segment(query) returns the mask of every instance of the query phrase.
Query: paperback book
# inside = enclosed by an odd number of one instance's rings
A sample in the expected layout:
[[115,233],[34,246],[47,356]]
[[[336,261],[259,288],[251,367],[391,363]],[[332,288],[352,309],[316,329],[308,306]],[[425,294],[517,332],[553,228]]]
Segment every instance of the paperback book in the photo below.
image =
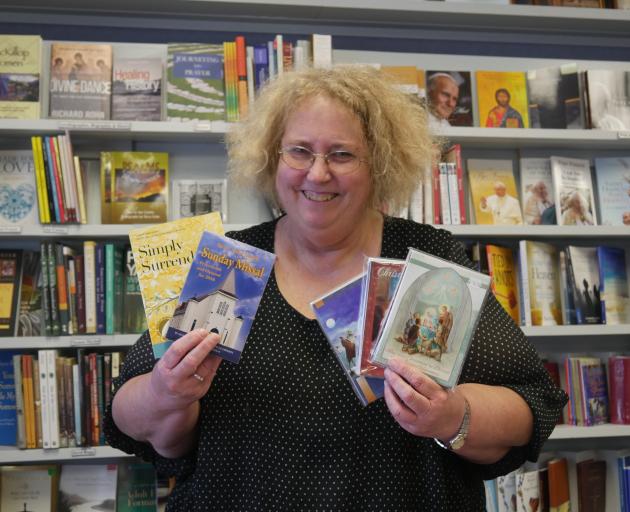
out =
[[86,510],[116,511],[117,464],[63,464],[59,481],[59,510]]
[[333,351],[361,404],[365,406],[383,396],[384,388],[384,377],[375,377],[361,374],[352,369],[356,366],[358,348],[361,343],[358,306],[361,297],[363,274],[347,282],[311,303],[311,307],[322,330],[326,336]]
[[30,226],[38,224],[37,203],[38,196],[35,178],[35,170],[32,152],[28,150],[5,150],[0,152],[0,225],[9,226]]
[[467,71],[426,71],[427,90],[426,95],[429,109],[436,118],[446,120],[450,126],[474,126],[471,73]]
[[38,119],[40,115],[40,75],[42,38],[37,35],[12,35],[0,35],[0,119]]
[[49,107],[50,117],[56,119],[77,119],[89,121],[110,119],[112,51],[111,45],[105,45],[81,43],[52,43],[51,48],[50,77],[49,91],[50,95],[50,103]]
[[530,225],[552,225],[556,224],[556,211],[554,201],[552,172],[551,171],[551,162],[549,158],[520,158],[520,191],[523,204],[523,213],[524,223]]
[[209,232],[203,232],[180,295],[178,304],[169,323],[166,336],[167,346],[185,334],[197,328],[203,328],[220,336],[220,343],[212,352],[233,363],[238,364],[275,260],[275,255],[255,247]]
[[519,242],[521,282],[523,301],[523,326],[539,326],[562,325],[561,283],[560,276],[558,251],[553,245],[541,242],[528,240],[523,240]]
[[162,79],[163,71],[162,58],[146,58],[142,59],[130,58],[121,58],[115,57],[112,82],[112,119],[117,120],[150,121],[160,121],[162,113]]
[[630,225],[630,157],[610,157],[606,158],[595,158],[595,170],[599,200],[601,223],[603,225]]
[[488,244],[486,247],[489,274],[491,278],[491,289],[498,301],[517,325],[520,325],[520,314],[517,281],[517,272],[513,254],[511,248]]
[[567,256],[568,272],[573,298],[575,305],[577,324],[598,324],[602,323],[600,286],[600,278],[598,268],[598,261],[596,247],[567,246]]
[[168,153],[152,152],[101,152],[101,223],[106,224],[138,224],[167,222],[168,190]]
[[490,287],[490,277],[454,263],[411,248],[382,331],[374,348],[371,361],[385,368],[390,357],[399,357],[427,374],[444,387],[451,388],[456,385],[479,318],[481,309],[488,295]]
[[129,234],[136,272],[141,293],[149,332],[155,357],[160,358],[169,346],[165,337],[169,321],[173,316],[184,282],[203,232],[209,230],[223,235],[223,226],[218,212],[200,216],[182,219],[167,223],[130,230]]
[[588,86],[589,108],[591,128],[612,131],[630,130],[630,92],[627,87],[630,82],[630,72],[621,70],[588,70],[586,73]]
[[592,179],[589,160],[564,157],[551,156],[551,163],[557,219],[559,225],[597,225]]
[[626,254],[624,249],[611,247],[597,246],[597,252],[600,283],[600,292],[602,323],[613,325],[626,324],[630,324],[630,302],[626,264]]
[[17,354],[11,351],[3,350],[0,353],[0,446],[8,446],[15,447],[17,443],[17,418],[16,389],[13,365],[13,356]]
[[17,331],[19,307],[20,305],[20,291],[22,274],[23,256],[23,250],[0,250],[0,306],[0,337],[11,337],[15,335]]
[[227,222],[227,179],[203,179],[191,180],[172,180],[172,219],[195,216],[215,211],[220,213],[223,222]]
[[479,125],[483,127],[530,128],[529,120],[526,77],[524,72],[500,71],[476,71],[478,109],[479,113]]
[[157,512],[157,478],[156,471],[153,465],[148,463],[120,463],[118,466],[118,478],[116,508],[116,512]]
[[57,508],[57,486],[59,479],[59,474],[57,466],[51,465],[28,465],[26,466],[6,466],[0,467],[0,510],[9,512],[14,511],[18,512],[27,511],[37,512],[42,511],[66,510]]

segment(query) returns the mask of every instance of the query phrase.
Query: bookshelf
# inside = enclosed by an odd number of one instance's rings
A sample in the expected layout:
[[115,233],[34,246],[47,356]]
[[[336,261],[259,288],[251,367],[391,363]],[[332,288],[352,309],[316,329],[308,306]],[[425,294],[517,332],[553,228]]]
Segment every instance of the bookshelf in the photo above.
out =
[[132,458],[133,456],[114,448],[107,446],[94,446],[96,447],[76,448],[62,448],[50,450],[37,449],[19,450],[16,448],[0,447],[0,465],[19,464],[48,463],[58,463],[66,461],[80,461],[83,463],[94,461],[104,462],[111,459]]
[[[422,68],[523,70],[582,59],[584,65],[630,69],[619,55],[630,47],[630,11],[473,4],[411,0],[393,0],[385,4],[379,0],[271,0],[204,0],[193,2],[182,0],[94,1],[88,6],[74,0],[56,0],[53,7],[47,0],[25,0],[4,5],[0,31],[12,26],[40,26],[45,39],[108,40],[110,28],[122,42],[135,29],[134,40],[165,44],[158,30],[184,35],[191,40],[215,32],[301,35],[312,32],[332,33],[335,62],[375,62],[416,65]],[[0,146],[4,148],[16,142],[27,148],[30,135],[58,134],[69,128],[80,153],[101,150],[101,142],[107,149],[164,150],[173,156],[174,165],[189,164],[192,177],[223,175],[225,167],[223,136],[230,129],[227,123],[113,122],[88,122],[41,119],[34,121],[0,120]],[[465,157],[519,158],[519,151],[585,156],[610,156],[630,153],[630,132],[609,132],[589,130],[519,130],[451,127],[440,135],[463,146]],[[491,226],[444,226],[460,239],[483,239],[514,246],[521,238],[581,245],[610,244],[630,248],[630,231],[627,227]],[[623,351],[628,349],[630,326],[599,326],[530,327],[522,329],[541,352],[586,351],[596,343],[599,350]],[[91,224],[79,226],[31,226],[18,232],[0,231],[0,247],[20,241],[27,243],[42,238],[125,238],[132,226]],[[603,440],[617,448],[630,448],[630,426],[604,425],[593,427],[558,426],[552,435],[550,446],[560,449],[596,448]],[[128,455],[108,447],[94,447],[85,450],[69,448],[56,451],[0,449],[0,464],[71,460],[83,457],[93,461],[119,458]],[[18,339],[2,346],[8,349],[62,348],[103,346],[122,347],[135,342],[136,335]],[[229,230],[241,229],[269,218],[268,210],[258,198],[230,193]],[[518,44],[533,50],[516,52]],[[497,44],[508,48],[505,53],[496,49]],[[94,32],[88,38],[85,27]]]

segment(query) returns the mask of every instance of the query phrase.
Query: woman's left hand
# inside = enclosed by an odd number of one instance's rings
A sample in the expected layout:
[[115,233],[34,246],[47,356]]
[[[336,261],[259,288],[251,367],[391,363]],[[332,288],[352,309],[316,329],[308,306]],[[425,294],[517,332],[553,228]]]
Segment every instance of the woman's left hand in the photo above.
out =
[[385,400],[390,412],[399,425],[408,432],[417,436],[438,438],[444,440],[454,437],[459,429],[465,412],[465,400],[460,391],[446,390],[421,371],[406,363],[401,358],[391,358],[388,363],[388,367],[385,371]]

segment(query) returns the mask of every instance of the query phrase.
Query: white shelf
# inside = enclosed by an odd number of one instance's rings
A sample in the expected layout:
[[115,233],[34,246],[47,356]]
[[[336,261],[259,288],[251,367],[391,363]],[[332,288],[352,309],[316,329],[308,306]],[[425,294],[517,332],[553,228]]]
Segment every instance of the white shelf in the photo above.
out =
[[458,237],[512,237],[521,239],[526,238],[549,238],[553,239],[562,238],[578,239],[581,238],[607,238],[630,237],[630,226],[550,226],[544,225],[536,226],[532,225],[510,226],[484,225],[469,224],[465,225],[452,225],[436,226],[446,229]]
[[562,425],[556,426],[549,439],[552,440],[565,440],[607,438],[630,437],[630,425],[622,425],[604,424],[587,427],[582,426]]
[[[17,227],[0,225],[0,240],[8,238],[14,238],[18,236],[23,238],[124,238],[128,236],[130,230],[139,227],[146,227],[149,225],[115,224],[104,225],[100,224],[87,224],[79,225],[75,224],[47,225],[40,225],[36,225]],[[250,224],[224,224],[224,232],[240,230],[250,226]]]
[[23,350],[65,348],[94,347],[128,347],[134,344],[141,334],[117,334],[111,335],[89,334],[53,337],[39,336],[4,338],[0,341],[0,349]]
[[530,327],[521,326],[522,331],[529,337],[565,337],[590,336],[594,337],[605,336],[627,336],[630,341],[630,325],[573,325],[551,326],[528,326]]
[[0,447],[0,465],[31,463],[46,463],[73,460],[89,461],[127,457],[132,457],[134,456],[108,446],[89,447],[81,448],[63,448],[51,450],[35,449],[30,449],[22,450],[12,447],[3,447]]

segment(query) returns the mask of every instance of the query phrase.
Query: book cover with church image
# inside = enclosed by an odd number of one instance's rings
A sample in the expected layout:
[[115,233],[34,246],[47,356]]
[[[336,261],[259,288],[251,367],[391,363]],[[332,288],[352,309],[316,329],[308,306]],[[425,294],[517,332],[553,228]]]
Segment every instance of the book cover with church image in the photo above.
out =
[[171,343],[192,330],[200,328],[219,334],[221,343],[212,352],[233,363],[238,363],[275,260],[275,255],[255,247],[206,231],[202,236],[180,295],[179,302],[169,323],[166,338]]
[[373,349],[371,362],[386,368],[390,357],[399,357],[422,371],[446,388],[453,388],[456,384],[475,330],[481,309],[488,295],[491,278],[484,274],[415,249],[410,249],[402,275],[381,333]]

